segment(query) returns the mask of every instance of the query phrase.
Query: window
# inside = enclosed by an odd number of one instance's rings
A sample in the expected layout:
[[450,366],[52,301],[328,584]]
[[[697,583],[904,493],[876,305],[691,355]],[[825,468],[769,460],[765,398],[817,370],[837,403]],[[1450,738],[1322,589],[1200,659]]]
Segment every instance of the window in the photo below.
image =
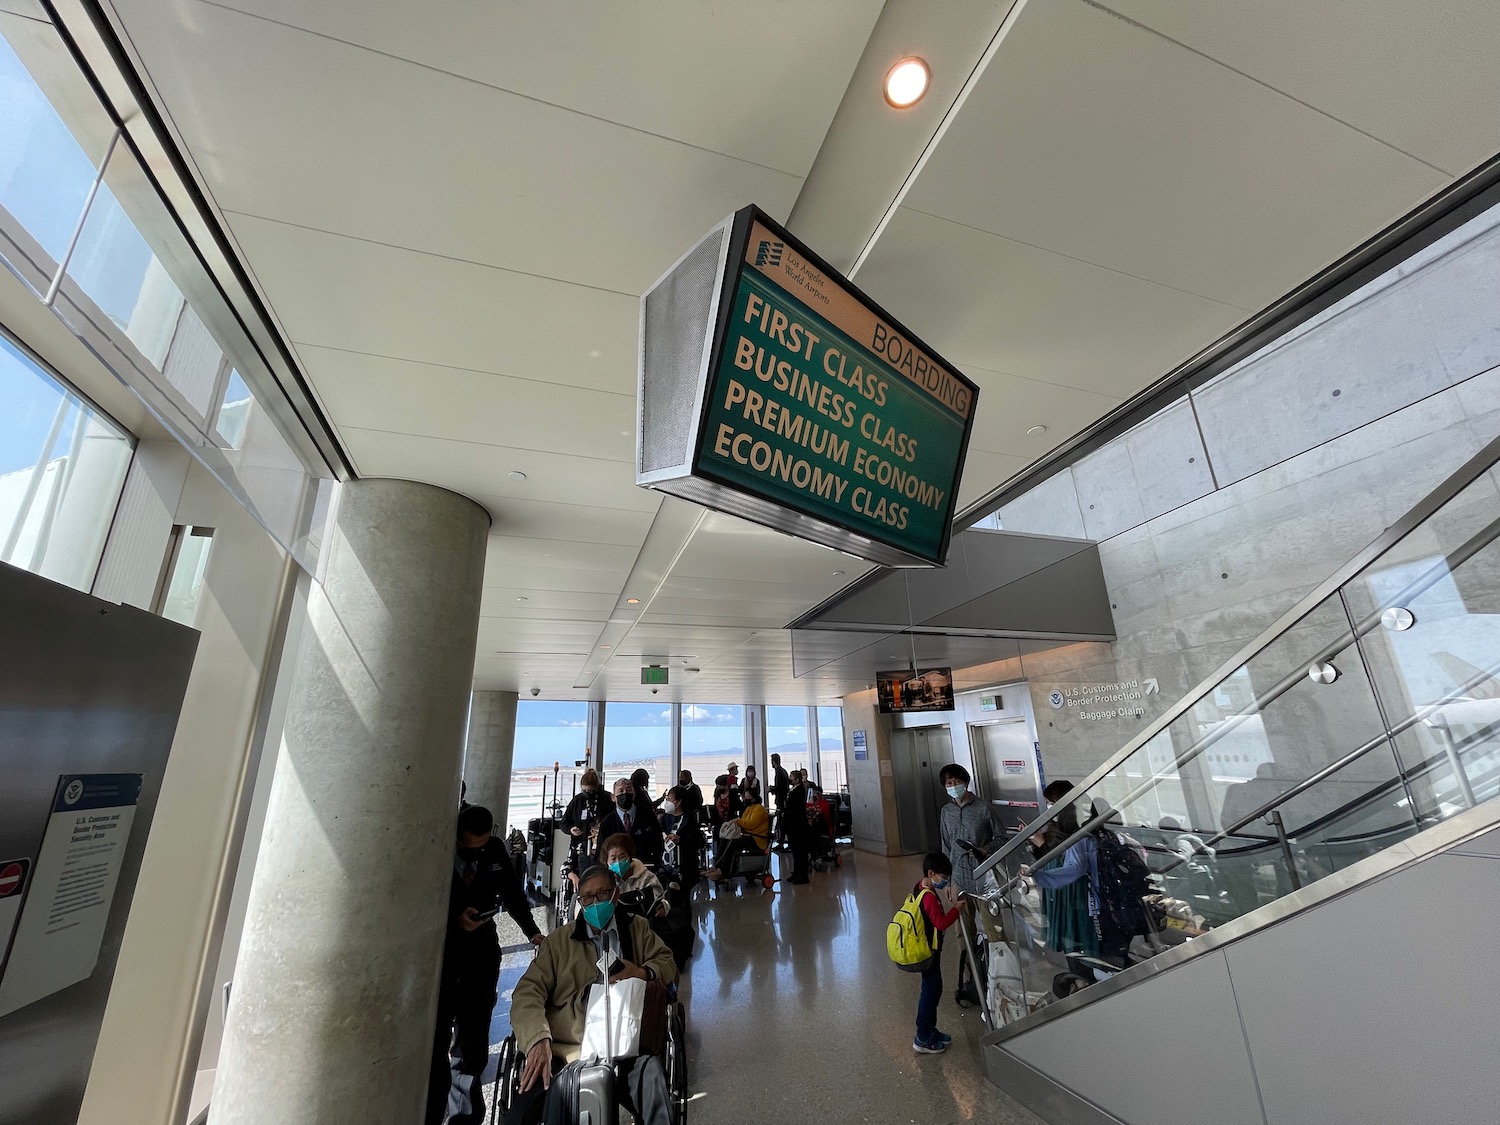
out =
[[163,580],[163,588],[159,593],[155,609],[161,616],[187,626],[194,626],[213,535],[213,528],[176,526],[173,530]]
[[0,203],[56,263],[62,259],[79,219],[102,153],[86,154],[6,40],[0,36],[0,103],[6,111],[0,115]]
[[250,409],[253,404],[253,397],[237,370],[231,370],[218,413],[216,432],[229,449],[238,449],[242,446]]
[[[324,458],[276,386],[274,373],[261,369],[255,347],[206,276],[132,143],[117,130],[54,30],[45,22],[17,19],[0,26],[0,250],[13,272],[40,294],[53,295],[52,312],[116,377],[135,392],[174,436],[307,568],[314,566],[333,485]],[[178,279],[195,295],[189,307]],[[65,284],[51,293],[60,268]],[[262,392],[259,403],[248,389],[252,384]]]
[[783,768],[789,770],[813,767],[813,762],[809,747],[808,707],[767,706],[766,711],[766,749],[768,763],[770,754],[780,754]]
[[605,707],[602,779],[608,789],[621,777],[629,777],[636,769],[643,768],[649,773],[652,797],[659,797],[669,783],[675,781],[670,772],[672,708],[666,703],[606,703]]
[[132,442],[125,434],[59,384],[8,341],[0,337],[0,480],[0,560],[85,591],[90,590],[132,453]]
[[682,704],[682,768],[692,771],[693,778],[703,791],[706,800],[711,798],[714,777],[726,773],[728,762],[733,761],[740,765],[742,778],[748,760],[744,744],[744,710],[743,706]]
[[543,815],[544,784],[548,805],[554,801],[554,764],[558,764],[557,784],[566,798],[575,789],[575,777],[583,771],[574,764],[585,757],[588,734],[588,703],[524,700],[518,702],[509,800],[505,823],[507,833],[510,828],[525,829],[528,820]]
[[848,777],[847,763],[842,724],[842,707],[817,707],[818,738],[818,773],[821,787],[833,793],[846,784]]

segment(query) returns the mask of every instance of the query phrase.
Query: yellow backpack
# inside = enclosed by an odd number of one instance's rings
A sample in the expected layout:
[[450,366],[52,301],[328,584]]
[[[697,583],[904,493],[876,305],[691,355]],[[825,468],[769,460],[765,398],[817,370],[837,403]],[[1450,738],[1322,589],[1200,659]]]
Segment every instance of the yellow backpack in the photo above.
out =
[[888,926],[887,941],[888,954],[892,962],[903,971],[922,972],[930,968],[936,955],[936,950],[929,935],[929,925],[921,905],[921,898],[934,892],[924,887],[917,893],[909,895]]

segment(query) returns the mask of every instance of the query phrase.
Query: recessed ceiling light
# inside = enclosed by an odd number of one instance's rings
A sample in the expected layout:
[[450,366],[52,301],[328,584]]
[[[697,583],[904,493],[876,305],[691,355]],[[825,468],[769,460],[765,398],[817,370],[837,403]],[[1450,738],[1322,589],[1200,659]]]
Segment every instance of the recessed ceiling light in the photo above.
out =
[[640,599],[631,597],[626,599],[626,604],[633,605],[640,604]]
[[1047,427],[1041,424],[1032,426],[1026,430],[1027,436],[1041,436],[1047,432]]
[[527,602],[529,599],[525,596],[518,596],[514,599],[518,602]]
[[837,570],[832,572],[832,576],[836,577],[843,576],[845,572],[841,570]]
[[520,482],[527,479],[526,473],[518,470],[508,472],[508,477],[512,480]]
[[930,81],[930,71],[924,60],[915,56],[901,59],[886,74],[883,87],[885,99],[891,106],[901,109],[908,108],[917,103],[927,91]]

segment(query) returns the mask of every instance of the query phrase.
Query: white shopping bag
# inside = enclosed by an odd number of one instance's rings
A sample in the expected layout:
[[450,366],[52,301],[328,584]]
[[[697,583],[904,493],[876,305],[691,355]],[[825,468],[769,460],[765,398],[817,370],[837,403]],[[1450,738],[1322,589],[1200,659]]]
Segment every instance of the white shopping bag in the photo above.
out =
[[608,994],[606,999],[605,986],[597,985],[591,989],[585,1016],[585,1027],[580,1056],[586,1060],[616,1060],[638,1056],[641,1025],[648,982],[638,978],[630,978],[607,986]]

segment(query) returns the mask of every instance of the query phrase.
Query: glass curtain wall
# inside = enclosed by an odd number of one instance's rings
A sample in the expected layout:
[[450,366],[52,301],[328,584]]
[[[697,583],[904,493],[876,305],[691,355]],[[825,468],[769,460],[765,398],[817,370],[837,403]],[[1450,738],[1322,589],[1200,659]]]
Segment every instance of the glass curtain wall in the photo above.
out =
[[766,749],[768,762],[770,754],[780,754],[784,768],[790,770],[815,767],[809,739],[810,731],[808,720],[809,709],[805,707],[767,706],[766,711]]
[[736,705],[684,704],[682,708],[682,768],[692,772],[693,778],[703,791],[706,802],[712,799],[713,782],[716,777],[725,773],[731,761],[738,763],[743,777],[743,769],[747,762],[744,733],[744,707]]
[[11,343],[0,336],[0,471],[0,560],[87,592],[91,588],[132,455],[133,443],[129,436],[51,377]]
[[[310,569],[315,562],[332,483],[327,465],[288,436],[289,410],[275,418],[250,387],[274,387],[276,382],[204,276],[180,229],[125,136],[94,97],[52,28],[39,21],[0,14],[0,235],[0,257],[119,380],[131,389],[284,547]],[[248,382],[229,353],[249,360],[257,373]]]
[[668,703],[606,703],[605,710],[602,778],[605,785],[612,788],[615,781],[643,768],[649,773],[652,799],[661,795],[671,778],[672,709]]
[[817,707],[816,711],[818,764],[818,772],[820,783],[826,791],[837,792],[844,787],[848,779],[848,771],[842,724],[842,707]]
[[588,704],[583,702],[520,700],[517,704],[512,776],[506,826],[524,830],[529,819],[543,815],[544,785],[547,805],[553,804],[555,789],[560,789],[565,800],[576,790],[576,778],[583,770],[574,764],[587,754]]

